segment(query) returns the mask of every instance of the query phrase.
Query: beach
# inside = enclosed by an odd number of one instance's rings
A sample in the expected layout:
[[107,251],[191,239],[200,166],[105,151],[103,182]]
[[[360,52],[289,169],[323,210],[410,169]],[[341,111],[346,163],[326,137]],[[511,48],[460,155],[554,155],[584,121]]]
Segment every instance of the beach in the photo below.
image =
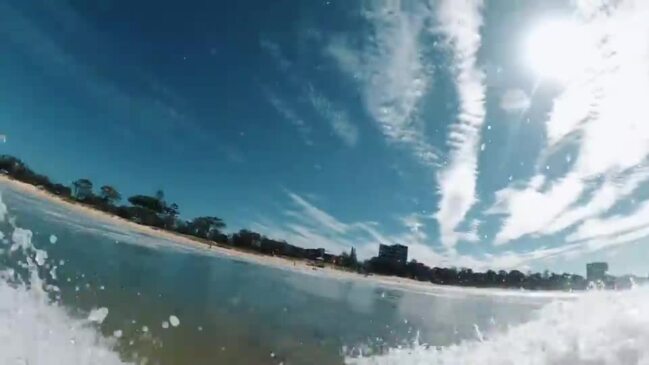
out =
[[327,266],[317,267],[308,261],[291,259],[282,257],[265,255],[222,246],[179,234],[139,224],[76,202],[69,201],[32,185],[15,180],[4,175],[0,175],[0,186],[4,185],[20,193],[25,194],[60,205],[75,212],[99,221],[154,237],[159,238],[200,251],[206,254],[212,254],[232,259],[300,273],[308,275],[322,276],[334,279],[360,281],[375,285],[437,295],[483,295],[553,297],[571,298],[579,294],[564,292],[553,292],[529,291],[486,288],[470,288],[450,286],[443,286],[411,279],[391,276],[373,275],[364,275]]
[[[530,320],[536,309],[570,293],[470,288],[438,285],[401,278],[375,275],[366,276],[331,268],[313,268],[308,263],[207,245],[197,240],[135,224],[73,202],[67,202],[29,185],[3,178],[0,182],[2,198],[10,216],[1,225],[5,244],[13,244],[0,257],[0,272],[22,272],[25,260],[41,264],[33,267],[30,276],[22,273],[18,288],[1,287],[8,279],[0,280],[0,297],[6,297],[9,315],[1,316],[15,330],[37,328],[38,340],[25,341],[15,352],[30,363],[39,363],[39,355],[28,350],[39,343],[67,343],[66,356],[82,351],[95,360],[103,352],[111,356],[115,353],[129,364],[206,364],[220,363],[243,364],[344,364],[356,358],[384,354],[387,349],[424,345],[445,346],[474,338],[477,328],[488,333]],[[59,326],[64,329],[71,320],[77,328],[89,328],[93,330],[59,335],[48,329]],[[40,302],[39,290],[30,285],[36,276],[54,303]],[[101,336],[98,348],[85,346],[97,335]],[[19,316],[24,307],[35,313],[28,318]],[[49,322],[34,320],[44,316],[55,317]],[[23,330],[25,338],[35,338],[29,330]],[[15,300],[16,290],[28,297]],[[84,338],[83,342],[68,342],[73,337]],[[92,361],[99,364],[114,364],[110,361]],[[22,253],[12,251],[14,247],[23,247]],[[14,318],[27,322],[14,323]],[[425,349],[425,356],[433,356]]]
[[179,244],[188,245],[196,249],[205,250],[235,259],[239,259],[264,265],[292,269],[297,268],[303,270],[317,271],[347,275],[359,275],[325,267],[313,267],[305,260],[293,260],[280,257],[264,255],[248,252],[234,248],[226,248],[214,243],[210,244],[206,241],[202,241],[196,238],[136,223],[126,219],[93,208],[83,204],[69,201],[37,187],[8,177],[0,174],[0,185],[5,185],[16,191],[55,203],[97,220],[105,222],[113,225],[142,233],[150,236],[162,238]]

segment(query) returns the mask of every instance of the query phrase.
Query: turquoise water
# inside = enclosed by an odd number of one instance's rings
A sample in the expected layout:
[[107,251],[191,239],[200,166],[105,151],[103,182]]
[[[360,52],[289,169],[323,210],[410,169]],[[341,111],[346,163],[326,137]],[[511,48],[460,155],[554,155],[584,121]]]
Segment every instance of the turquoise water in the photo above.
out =
[[[115,353],[124,361],[153,364],[340,364],[360,356],[366,357],[414,345],[445,346],[465,340],[477,340],[485,333],[497,331],[529,319],[534,311],[549,299],[517,295],[479,295],[470,291],[439,289],[413,291],[375,284],[366,280],[332,278],[270,267],[224,257],[90,219],[61,206],[4,189],[1,196],[12,218],[5,220],[1,227],[7,238],[18,227],[32,231],[32,245],[47,252],[47,262],[36,270],[43,281],[59,289],[49,290],[50,306],[61,308],[70,321],[78,321],[101,334],[98,345]],[[27,271],[17,264],[25,259],[19,250],[12,253],[7,247],[0,261],[2,268],[13,267],[27,280]],[[107,311],[105,319],[91,323],[86,320],[93,309],[95,314]],[[170,323],[170,316],[177,318],[180,324]],[[54,279],[49,272],[56,265]]]

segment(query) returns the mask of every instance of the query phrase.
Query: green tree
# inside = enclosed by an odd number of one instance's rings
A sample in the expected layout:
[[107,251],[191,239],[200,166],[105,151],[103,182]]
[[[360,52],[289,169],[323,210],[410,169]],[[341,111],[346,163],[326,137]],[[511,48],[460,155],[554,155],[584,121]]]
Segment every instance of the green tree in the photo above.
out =
[[358,263],[356,251],[354,247],[352,247],[349,253],[345,252],[342,253],[341,258],[341,264],[344,266],[351,268],[356,268],[358,265]]
[[121,194],[113,187],[109,185],[105,185],[100,188],[100,197],[107,203],[113,205],[121,200]]
[[217,217],[209,216],[195,217],[193,220],[189,222],[189,230],[191,234],[201,238],[212,239],[221,234],[221,230],[226,227],[226,226],[222,219]]
[[155,198],[159,201],[164,203],[165,197],[164,191],[160,189],[155,192]]
[[148,209],[156,213],[160,214],[164,213],[165,206],[163,202],[156,197],[149,196],[145,195],[135,195],[128,198],[128,200],[132,205]]
[[248,248],[256,246],[261,242],[262,237],[259,233],[243,229],[242,228],[239,232],[232,235],[232,245],[239,247],[246,247]]
[[352,266],[357,266],[358,262],[357,256],[356,252],[355,247],[352,247],[350,252],[350,256],[349,258],[351,267]]
[[92,191],[93,185],[89,179],[83,178],[77,180],[73,182],[73,193],[75,198],[79,200],[86,200],[94,195]]
[[180,213],[178,205],[175,202],[169,205],[165,205],[163,212],[163,217],[164,225],[166,229],[176,229],[181,225],[177,218]]

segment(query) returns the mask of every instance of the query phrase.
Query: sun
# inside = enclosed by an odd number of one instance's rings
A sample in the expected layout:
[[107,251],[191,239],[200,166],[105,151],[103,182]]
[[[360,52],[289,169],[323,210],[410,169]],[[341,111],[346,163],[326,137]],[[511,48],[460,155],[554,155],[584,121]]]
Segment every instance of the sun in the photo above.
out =
[[593,49],[590,45],[589,38],[585,28],[576,22],[569,19],[553,19],[540,22],[533,28],[526,39],[525,50],[526,63],[540,78],[566,84],[577,75],[583,72],[594,55]]

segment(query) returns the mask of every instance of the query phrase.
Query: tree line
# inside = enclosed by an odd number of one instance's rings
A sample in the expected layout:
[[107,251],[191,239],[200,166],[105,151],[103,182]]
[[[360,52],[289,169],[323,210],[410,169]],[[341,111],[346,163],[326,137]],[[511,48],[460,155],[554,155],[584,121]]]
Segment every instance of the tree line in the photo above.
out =
[[162,189],[151,195],[141,194],[129,196],[123,204],[123,196],[114,186],[107,184],[96,187],[94,183],[86,178],[77,179],[69,186],[53,182],[46,176],[35,172],[19,159],[9,155],[0,155],[0,172],[12,178],[35,186],[67,200],[77,202],[140,224],[196,238],[205,244],[235,248],[264,254],[311,261],[317,266],[330,265],[368,275],[372,274],[391,275],[444,285],[481,287],[520,288],[535,290],[582,290],[587,288],[587,281],[581,276],[567,273],[559,274],[546,272],[542,273],[524,273],[518,270],[476,272],[467,268],[450,268],[430,267],[413,259],[405,264],[376,256],[360,263],[354,248],[337,255],[328,253],[322,248],[315,249],[299,247],[282,240],[276,240],[250,230],[243,229],[229,235],[223,232],[227,224],[218,216],[201,216],[186,220],[181,218],[178,204],[167,200]]

